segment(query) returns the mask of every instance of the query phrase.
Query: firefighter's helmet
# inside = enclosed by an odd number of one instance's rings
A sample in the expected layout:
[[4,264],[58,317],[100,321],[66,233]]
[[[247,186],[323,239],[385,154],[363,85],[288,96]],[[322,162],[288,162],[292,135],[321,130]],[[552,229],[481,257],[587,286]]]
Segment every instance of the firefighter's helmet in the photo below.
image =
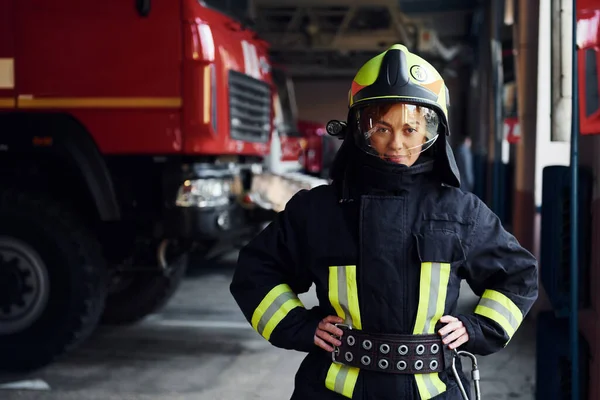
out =
[[418,55],[411,53],[404,45],[396,44],[368,61],[361,67],[353,80],[348,96],[349,104],[348,127],[356,145],[367,153],[394,163],[404,163],[432,146],[438,138],[439,134],[449,135],[448,122],[448,90],[442,77],[432,65]]

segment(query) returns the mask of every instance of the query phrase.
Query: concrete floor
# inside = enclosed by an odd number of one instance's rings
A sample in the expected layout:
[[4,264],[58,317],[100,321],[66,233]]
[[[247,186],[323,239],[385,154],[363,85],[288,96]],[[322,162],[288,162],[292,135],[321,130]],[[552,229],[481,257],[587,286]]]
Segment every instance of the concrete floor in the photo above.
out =
[[[249,327],[229,294],[228,287],[232,272],[231,259],[213,268],[192,272],[176,295],[163,311],[134,326],[115,329],[102,328],[77,351],[60,361],[38,372],[24,376],[0,376],[0,400],[176,400],[226,400],[282,400],[290,397],[295,372],[304,354],[273,348]],[[535,357],[534,328],[527,320],[506,349],[495,355],[479,358],[483,400],[523,399],[534,400]],[[477,300],[467,287],[461,298],[461,309],[472,309]],[[315,301],[314,294],[310,292],[301,298],[309,308]],[[28,384],[30,389],[11,389],[10,385]],[[34,384],[41,386],[35,390]]]

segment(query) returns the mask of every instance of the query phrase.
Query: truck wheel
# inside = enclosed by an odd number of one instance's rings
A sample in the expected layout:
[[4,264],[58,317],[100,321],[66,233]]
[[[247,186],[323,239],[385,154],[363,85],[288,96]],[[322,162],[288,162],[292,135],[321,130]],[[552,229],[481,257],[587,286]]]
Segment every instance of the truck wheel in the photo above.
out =
[[139,272],[117,277],[117,281],[109,292],[102,320],[102,324],[113,325],[123,325],[138,322],[148,315],[159,310],[167,303],[181,283],[186,271],[188,257],[184,255],[170,266],[170,270],[165,273]]
[[106,290],[107,273],[99,244],[84,228],[74,215],[63,209],[58,203],[39,194],[26,193],[11,189],[0,192],[0,370],[22,372],[42,367],[53,361],[56,357],[73,349],[90,335],[97,323],[103,308]]

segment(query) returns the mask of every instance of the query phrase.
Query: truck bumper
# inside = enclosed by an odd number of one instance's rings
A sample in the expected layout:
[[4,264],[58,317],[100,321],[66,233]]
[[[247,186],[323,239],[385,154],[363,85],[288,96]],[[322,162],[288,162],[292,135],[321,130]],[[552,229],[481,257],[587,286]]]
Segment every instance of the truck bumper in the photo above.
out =
[[244,208],[238,204],[235,203],[227,205],[207,208],[189,207],[177,207],[170,210],[166,221],[166,232],[168,236],[194,240],[209,240],[235,238],[250,235],[258,229],[258,225]]

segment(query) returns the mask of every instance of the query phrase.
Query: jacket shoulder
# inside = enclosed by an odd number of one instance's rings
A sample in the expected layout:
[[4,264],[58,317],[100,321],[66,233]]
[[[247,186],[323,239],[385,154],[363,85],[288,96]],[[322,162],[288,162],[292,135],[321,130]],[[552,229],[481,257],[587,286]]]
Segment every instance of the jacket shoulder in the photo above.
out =
[[321,209],[329,204],[335,204],[337,200],[336,192],[333,186],[329,185],[323,185],[310,189],[304,189],[297,192],[288,202],[285,208],[287,212],[291,212],[296,213],[296,212],[307,213],[315,209]]
[[332,185],[321,185],[310,189],[304,189],[299,191],[294,195],[290,201],[299,202],[309,203],[323,201],[328,201],[335,200],[336,196],[335,190]]

